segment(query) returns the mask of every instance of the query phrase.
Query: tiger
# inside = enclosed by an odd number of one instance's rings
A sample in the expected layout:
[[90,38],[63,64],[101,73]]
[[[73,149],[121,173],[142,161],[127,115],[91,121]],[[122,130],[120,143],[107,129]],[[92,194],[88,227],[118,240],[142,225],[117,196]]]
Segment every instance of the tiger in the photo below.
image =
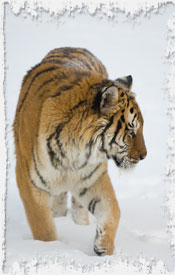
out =
[[82,225],[89,224],[89,212],[96,218],[96,232],[93,249],[98,256],[114,254],[114,242],[120,218],[120,210],[116,195],[108,173],[108,160],[113,160],[119,169],[129,169],[145,158],[147,154],[143,133],[143,117],[134,94],[131,90],[133,80],[131,75],[117,78],[113,80],[109,79],[106,69],[102,62],[89,51],[83,48],[67,47],[53,49],[35,66],[28,71],[24,77],[22,83],[13,125],[16,160],[16,179],[19,192],[25,211],[28,222],[35,240],[46,241],[57,241],[58,237],[54,218],[67,215],[67,193],[71,194],[72,219],[76,223]]

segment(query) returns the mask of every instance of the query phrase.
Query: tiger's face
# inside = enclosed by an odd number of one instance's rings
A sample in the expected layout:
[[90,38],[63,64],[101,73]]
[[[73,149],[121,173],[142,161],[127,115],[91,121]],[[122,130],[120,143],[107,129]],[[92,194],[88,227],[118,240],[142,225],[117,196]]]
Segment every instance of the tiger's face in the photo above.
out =
[[110,156],[115,162],[118,167],[129,168],[136,164],[141,160],[145,158],[147,153],[144,140],[143,133],[143,118],[139,108],[134,99],[130,96],[128,107],[120,111],[116,117],[117,121],[117,128],[113,127],[113,133],[112,139],[109,144],[110,145],[109,152]]
[[112,86],[105,88],[102,92],[101,107],[101,111],[108,117],[107,123],[101,135],[102,141],[101,151],[105,152],[108,159],[113,159],[118,167],[124,168],[128,168],[132,167],[136,164],[141,160],[145,159],[147,152],[143,135],[143,118],[139,107],[135,99],[135,96],[130,90],[132,84],[132,80],[131,76],[129,76],[124,78],[116,80]]

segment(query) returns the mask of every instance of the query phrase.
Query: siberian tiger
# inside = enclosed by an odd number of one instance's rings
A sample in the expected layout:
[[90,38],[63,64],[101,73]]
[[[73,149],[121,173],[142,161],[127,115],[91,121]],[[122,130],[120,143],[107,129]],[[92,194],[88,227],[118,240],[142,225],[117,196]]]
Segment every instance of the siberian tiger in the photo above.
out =
[[112,159],[118,167],[126,168],[131,167],[147,156],[143,135],[143,118],[134,94],[131,92],[132,80],[131,76],[110,80],[103,64],[91,53],[87,49],[66,47],[53,50],[47,54],[41,62],[30,70],[23,79],[21,91],[18,102],[15,119],[13,124],[16,150],[16,177],[21,198],[23,202],[27,218],[33,234],[34,239],[45,241],[53,241],[58,239],[53,217],[62,215],[66,215],[66,206],[67,192],[70,191],[72,195],[72,215],[75,222],[81,224],[88,224],[88,210],[96,217],[97,225],[94,249],[97,255],[112,255],[114,250],[114,240],[119,221],[120,211],[116,197],[107,170],[107,160]]

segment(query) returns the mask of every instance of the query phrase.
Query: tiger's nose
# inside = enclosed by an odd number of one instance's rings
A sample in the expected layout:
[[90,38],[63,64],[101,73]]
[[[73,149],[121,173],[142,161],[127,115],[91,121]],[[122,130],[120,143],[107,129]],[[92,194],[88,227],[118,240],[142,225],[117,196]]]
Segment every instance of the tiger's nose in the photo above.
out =
[[141,154],[140,156],[140,160],[146,159],[145,158],[147,154],[146,152],[145,154]]

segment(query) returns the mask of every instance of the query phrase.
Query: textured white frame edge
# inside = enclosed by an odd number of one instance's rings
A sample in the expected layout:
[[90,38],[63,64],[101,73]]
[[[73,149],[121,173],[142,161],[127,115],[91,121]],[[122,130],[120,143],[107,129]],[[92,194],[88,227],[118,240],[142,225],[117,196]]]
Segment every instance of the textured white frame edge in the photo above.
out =
[[[163,0],[124,0],[83,0],[32,0],[28,1],[24,0],[2,0],[0,7],[0,177],[1,181],[0,192],[1,225],[0,230],[0,244],[1,242],[0,259],[1,269],[2,271],[5,259],[5,210],[6,188],[7,175],[6,177],[8,159],[7,158],[6,133],[5,104],[5,99],[4,95],[5,91],[5,39],[4,28],[5,18],[4,14],[5,6],[8,3],[15,14],[19,14],[21,9],[25,8],[28,13],[36,17],[40,8],[46,11],[50,14],[59,15],[64,15],[65,11],[73,12],[75,9],[81,11],[84,7],[91,14],[95,14],[98,8],[106,16],[111,17],[115,12],[120,11],[131,17],[143,13],[147,14],[151,11],[158,12],[161,6],[169,4],[175,4],[175,0],[169,1]],[[175,84],[175,12],[173,12],[167,23],[167,46],[165,55],[169,64],[169,72],[167,76],[167,83],[168,107],[167,112],[169,116],[169,137],[167,142],[168,158],[167,156],[166,178],[169,188],[167,195],[166,207],[169,215],[169,221],[167,227],[169,232],[170,240],[173,255],[175,258],[175,170]],[[119,258],[114,265],[104,259],[103,264],[94,265],[93,269],[88,272],[88,274],[102,274],[106,273],[123,275],[127,274],[170,274],[163,262],[158,260],[153,267],[143,256],[136,262],[129,262]],[[25,262],[15,263],[10,270],[10,274],[83,274],[83,266],[74,266],[73,263],[68,266],[63,266],[60,262],[55,259],[45,259],[34,259],[29,262]],[[171,273],[174,274],[175,270]]]

